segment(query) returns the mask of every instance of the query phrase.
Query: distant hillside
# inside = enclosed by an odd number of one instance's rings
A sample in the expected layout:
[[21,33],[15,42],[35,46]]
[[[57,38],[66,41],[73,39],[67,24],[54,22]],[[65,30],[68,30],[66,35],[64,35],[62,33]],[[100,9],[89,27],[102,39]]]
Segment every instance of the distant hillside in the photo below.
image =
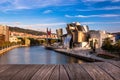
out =
[[20,28],[16,27],[9,27],[10,31],[20,32],[25,33],[36,35],[45,35],[47,33],[39,31],[38,31],[27,29]]
[[120,35],[120,32],[114,32],[116,33],[111,33],[115,35],[117,35],[115,34]]

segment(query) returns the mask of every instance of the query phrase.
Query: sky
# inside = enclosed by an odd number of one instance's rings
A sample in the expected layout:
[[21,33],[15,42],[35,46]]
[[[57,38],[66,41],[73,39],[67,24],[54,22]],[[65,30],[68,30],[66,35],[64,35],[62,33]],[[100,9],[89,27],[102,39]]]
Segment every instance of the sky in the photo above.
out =
[[8,25],[12,26],[16,26],[24,28],[37,30],[42,31],[46,31],[46,29],[47,27],[52,29],[53,32],[55,32],[55,30],[59,28],[63,28],[65,33],[65,28],[67,23],[75,22],[79,22],[83,25],[88,25],[90,29],[99,30],[105,30],[109,32],[120,32],[120,0],[1,0],[0,3],[0,24]]

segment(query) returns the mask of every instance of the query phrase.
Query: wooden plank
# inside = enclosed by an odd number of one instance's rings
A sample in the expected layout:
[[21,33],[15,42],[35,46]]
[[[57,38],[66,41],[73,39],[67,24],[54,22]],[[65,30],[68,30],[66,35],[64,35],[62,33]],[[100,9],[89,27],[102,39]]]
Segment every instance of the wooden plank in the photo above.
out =
[[119,80],[120,78],[120,69],[119,65],[120,63],[119,61],[117,62],[109,63],[105,62],[93,63],[89,63],[79,64],[81,65],[77,64],[73,64],[59,65],[0,65],[0,80]]
[[120,63],[115,61],[111,61],[108,63],[110,63],[120,68]]
[[49,79],[51,74],[52,74],[52,72],[55,67],[55,65],[43,65],[34,75],[31,79],[32,80],[48,80]]
[[58,64],[53,71],[49,79],[50,80],[59,80],[59,74],[60,66]]
[[116,80],[120,80],[120,68],[116,67],[116,66],[109,63],[96,63],[98,66],[104,70]]
[[41,79],[44,80],[49,80],[50,77],[53,72],[54,68],[55,70],[56,65],[52,65],[49,67],[51,67],[45,74],[47,75],[43,75],[45,76]]
[[[73,66],[69,64],[65,65],[64,66],[67,72],[70,79],[71,80],[76,80],[76,78],[75,71]],[[74,70],[74,71],[73,72],[73,70]]]
[[93,78],[87,73],[88,72],[83,69],[85,68],[83,68],[78,64],[74,65],[73,64],[74,68],[73,70],[75,70],[76,74],[75,72],[76,76],[76,80],[93,80]]
[[0,65],[0,73],[1,73],[6,70],[11,66],[9,65]]
[[68,74],[71,80],[94,80],[90,77],[92,76],[88,76],[90,75],[80,66],[78,65],[80,64],[70,64],[65,66],[67,71],[68,72],[70,72]]
[[86,64],[81,64],[81,65],[89,74],[94,80],[112,80],[114,79],[103,70],[94,64],[88,63]]
[[0,80],[9,80],[20,71],[26,66],[23,65],[13,65],[1,73],[0,74]]
[[27,65],[26,67],[14,76],[11,80],[30,80],[35,73],[39,70],[41,66],[39,65],[40,66],[36,65]]
[[64,67],[62,66],[64,65],[60,65],[60,80],[69,80],[69,77]]

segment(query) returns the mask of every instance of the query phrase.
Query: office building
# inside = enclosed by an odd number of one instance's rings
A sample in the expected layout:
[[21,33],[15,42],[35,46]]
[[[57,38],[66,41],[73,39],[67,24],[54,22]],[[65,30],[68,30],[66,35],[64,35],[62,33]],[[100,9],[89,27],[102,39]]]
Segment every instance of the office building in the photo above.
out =
[[63,31],[61,27],[60,29],[57,29],[56,31],[58,39],[62,40],[61,36],[63,35]]

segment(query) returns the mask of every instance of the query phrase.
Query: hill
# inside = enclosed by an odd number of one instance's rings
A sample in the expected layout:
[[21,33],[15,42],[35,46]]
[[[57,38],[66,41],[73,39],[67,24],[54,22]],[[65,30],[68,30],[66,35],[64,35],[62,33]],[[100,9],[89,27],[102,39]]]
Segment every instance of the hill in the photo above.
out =
[[120,32],[114,32],[116,33],[111,33],[115,35],[120,35]]
[[10,31],[19,32],[26,33],[34,35],[46,35],[46,33],[41,31],[37,31],[28,29],[26,29],[15,27],[9,27]]

